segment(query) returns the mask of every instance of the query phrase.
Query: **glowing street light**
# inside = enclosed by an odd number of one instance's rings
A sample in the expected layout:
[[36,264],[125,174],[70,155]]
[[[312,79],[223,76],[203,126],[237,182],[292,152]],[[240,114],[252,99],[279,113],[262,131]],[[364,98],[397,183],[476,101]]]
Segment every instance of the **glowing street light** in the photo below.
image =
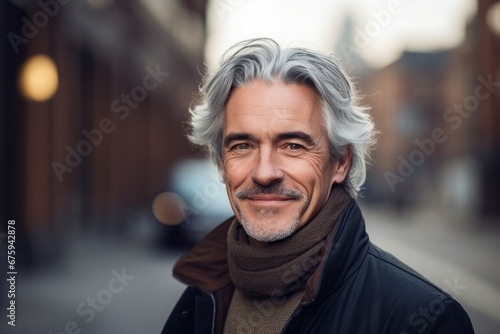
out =
[[45,101],[51,98],[57,90],[58,86],[58,73],[56,65],[50,57],[39,54],[31,57],[26,61],[21,70],[19,77],[19,88],[23,96],[28,99],[36,101]]

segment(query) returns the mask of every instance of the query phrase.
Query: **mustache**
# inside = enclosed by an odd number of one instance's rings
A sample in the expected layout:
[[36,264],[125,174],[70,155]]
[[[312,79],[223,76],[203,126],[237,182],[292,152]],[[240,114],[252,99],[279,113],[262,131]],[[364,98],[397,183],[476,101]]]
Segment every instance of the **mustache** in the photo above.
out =
[[245,199],[253,196],[260,195],[275,195],[285,197],[291,199],[298,200],[304,198],[304,197],[300,191],[293,189],[288,189],[284,188],[281,184],[276,183],[268,186],[263,186],[255,183],[252,187],[238,191],[236,192],[236,196],[240,199]]

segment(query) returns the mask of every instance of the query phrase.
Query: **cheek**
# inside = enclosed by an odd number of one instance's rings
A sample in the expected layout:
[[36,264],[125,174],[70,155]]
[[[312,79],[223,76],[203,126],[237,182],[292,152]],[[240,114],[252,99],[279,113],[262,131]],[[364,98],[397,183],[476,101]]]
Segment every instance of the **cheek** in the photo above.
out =
[[335,172],[337,168],[337,164],[334,162],[329,161],[329,162],[324,164],[322,167],[321,175],[322,175],[321,181],[324,185],[326,189],[327,188],[330,189],[334,182],[334,178]]
[[310,193],[315,184],[317,184],[322,178],[322,170],[318,166],[318,165],[309,159],[306,160],[294,161],[288,165],[288,167],[286,170],[286,174],[307,189],[307,192]]
[[310,178],[318,179],[322,179],[329,173],[328,164],[325,163],[321,156],[311,156],[307,158],[309,159],[304,159],[303,163],[296,165],[303,170],[303,172],[308,174]]
[[250,175],[250,171],[249,164],[244,164],[228,159],[223,165],[223,172],[224,180],[227,186],[234,188],[245,181],[246,178]]
[[290,166],[287,170],[287,174],[306,189],[310,198],[315,192],[319,191],[323,192],[330,188],[333,181],[333,172],[334,168],[333,163],[325,163],[322,159],[315,157],[310,157],[309,159],[305,159],[301,161],[296,161],[290,164]]

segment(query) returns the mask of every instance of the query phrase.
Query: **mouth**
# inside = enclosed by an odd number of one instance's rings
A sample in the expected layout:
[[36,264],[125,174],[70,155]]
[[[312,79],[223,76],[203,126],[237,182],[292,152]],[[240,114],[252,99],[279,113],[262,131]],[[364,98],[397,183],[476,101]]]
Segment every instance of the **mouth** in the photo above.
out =
[[244,199],[251,207],[260,208],[273,208],[271,207],[277,208],[286,207],[290,204],[297,201],[293,198],[281,195],[267,194],[261,194],[249,196]]
[[292,189],[287,189],[283,187],[279,184],[275,184],[268,187],[264,187],[256,185],[252,187],[238,191],[236,192],[236,196],[239,200],[246,201],[258,205],[267,205],[265,204],[274,205],[278,205],[288,203],[291,201],[295,201],[303,199],[305,197],[298,190]]
[[283,196],[267,194],[263,194],[259,195],[255,195],[247,197],[247,199],[252,201],[267,202],[282,202],[292,200],[292,198],[287,197]]

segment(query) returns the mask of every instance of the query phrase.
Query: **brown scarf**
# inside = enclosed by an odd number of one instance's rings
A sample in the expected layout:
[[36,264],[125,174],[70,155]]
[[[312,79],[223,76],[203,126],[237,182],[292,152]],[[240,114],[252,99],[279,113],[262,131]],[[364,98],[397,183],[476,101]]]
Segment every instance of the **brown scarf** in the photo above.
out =
[[230,275],[237,289],[245,295],[257,297],[271,297],[275,298],[304,289],[307,280],[317,267],[323,255],[326,238],[334,228],[343,210],[347,206],[351,199],[342,185],[334,185],[326,203],[308,224],[289,237],[278,241],[268,243],[265,247],[252,247],[249,242],[249,237],[239,222],[235,219],[228,233],[228,262]]

